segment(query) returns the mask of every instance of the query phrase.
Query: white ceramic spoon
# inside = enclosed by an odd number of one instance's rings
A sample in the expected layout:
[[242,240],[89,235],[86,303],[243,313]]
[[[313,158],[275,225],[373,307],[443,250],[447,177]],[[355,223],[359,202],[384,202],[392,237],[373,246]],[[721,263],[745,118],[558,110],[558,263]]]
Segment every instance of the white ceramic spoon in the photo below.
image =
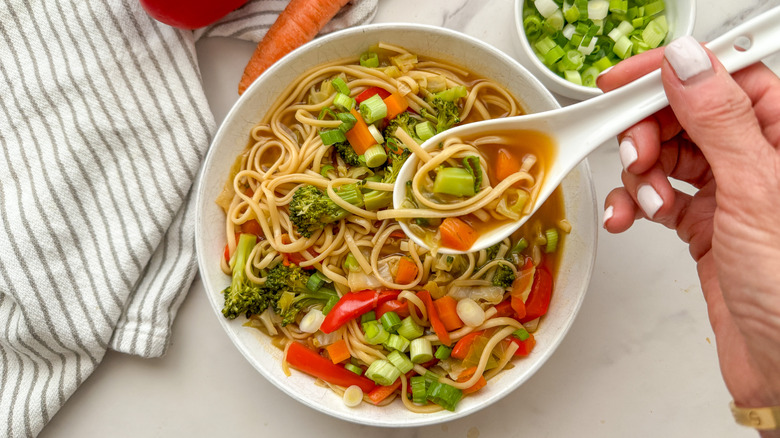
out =
[[[643,77],[618,89],[576,104],[559,109],[528,115],[483,121],[460,126],[434,136],[422,145],[423,149],[432,149],[446,138],[454,136],[471,139],[485,135],[531,130],[544,133],[552,139],[557,149],[554,160],[545,176],[530,214],[513,223],[502,226],[480,236],[469,251],[475,251],[489,247],[502,240],[520,227],[544,202],[572,169],[601,144],[643,119],[668,105],[660,77],[660,70],[656,70]],[[757,62],[780,49],[780,7],[776,7],[740,25],[706,45],[714,53],[729,72],[734,72]],[[405,197],[406,182],[412,179],[418,160],[413,155],[402,167],[395,184],[393,202],[394,208],[400,209]],[[428,248],[424,241],[411,232],[406,223],[402,221],[400,226],[418,245]],[[462,251],[440,248],[441,253],[461,253]]]

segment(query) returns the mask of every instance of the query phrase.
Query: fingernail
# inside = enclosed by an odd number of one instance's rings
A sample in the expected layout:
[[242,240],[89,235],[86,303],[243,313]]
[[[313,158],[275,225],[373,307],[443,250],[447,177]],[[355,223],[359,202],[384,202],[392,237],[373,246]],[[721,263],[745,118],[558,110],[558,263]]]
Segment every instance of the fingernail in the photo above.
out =
[[649,218],[652,219],[663,204],[663,200],[651,185],[643,185],[638,189],[637,198],[642,209]]
[[605,209],[603,217],[603,226],[606,226],[607,221],[612,217],[614,212],[613,207],[614,206],[609,206]]
[[635,146],[633,142],[629,137],[625,137],[621,142],[619,146],[619,154],[624,170],[628,171],[629,166],[635,162],[638,158],[638,154]]
[[664,56],[674,69],[675,73],[681,81],[686,81],[705,72],[712,72],[712,64],[706,52],[699,43],[691,36],[685,36],[675,40],[666,47],[664,51]]

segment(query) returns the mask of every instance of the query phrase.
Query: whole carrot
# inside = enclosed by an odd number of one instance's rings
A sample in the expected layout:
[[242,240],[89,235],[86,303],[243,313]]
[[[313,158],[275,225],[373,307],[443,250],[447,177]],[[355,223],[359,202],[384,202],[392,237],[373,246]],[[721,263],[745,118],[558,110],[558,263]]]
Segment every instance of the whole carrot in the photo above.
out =
[[271,65],[289,52],[313,39],[319,32],[338,12],[350,0],[291,0],[268,31],[256,48],[245,69],[238,87],[239,94],[243,93],[259,75]]

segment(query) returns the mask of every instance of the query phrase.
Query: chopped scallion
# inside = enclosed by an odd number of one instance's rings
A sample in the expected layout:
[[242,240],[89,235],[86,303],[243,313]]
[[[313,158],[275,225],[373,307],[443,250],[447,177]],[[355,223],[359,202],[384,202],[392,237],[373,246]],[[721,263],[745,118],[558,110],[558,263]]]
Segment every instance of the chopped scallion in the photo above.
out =
[[427,400],[427,395],[426,382],[424,376],[412,376],[409,381],[412,391],[412,399],[413,403],[420,404],[426,404]]
[[344,267],[347,271],[354,272],[358,272],[362,269],[361,268],[357,260],[353,254],[349,253],[346,258],[344,262]]
[[362,54],[360,58],[360,65],[364,67],[375,68],[379,66],[379,60],[378,55],[374,52],[369,51]]
[[410,348],[410,355],[412,363],[424,363],[429,361],[433,359],[432,346],[429,340],[422,338],[418,338],[411,341]]
[[347,111],[351,110],[355,105],[355,99],[346,94],[341,93],[337,93],[334,98],[333,104],[338,108]]
[[382,386],[387,386],[392,384],[400,377],[401,373],[396,367],[386,360],[380,359],[373,362],[365,372],[365,376]]
[[382,344],[389,350],[397,350],[403,352],[405,352],[409,349],[410,341],[404,337],[396,334],[390,334],[387,340]]
[[395,366],[399,370],[403,373],[406,373],[413,369],[414,365],[410,359],[403,353],[397,350],[395,350],[387,355],[387,360]]
[[432,137],[436,134],[436,129],[430,121],[426,121],[415,125],[415,131],[418,137],[423,141],[427,140]]
[[559,234],[556,228],[550,228],[545,231],[545,234],[547,241],[545,248],[545,253],[551,253],[556,251],[558,244],[559,238]]
[[435,403],[450,411],[454,411],[457,404],[459,402],[463,395],[462,391],[450,385],[444,383],[437,382],[431,383],[427,390],[426,398],[434,403]]
[[389,340],[390,335],[382,326],[378,321],[374,320],[363,323],[362,326],[365,336],[367,343],[374,345],[378,345],[383,343]]
[[367,124],[371,124],[387,116],[387,106],[379,94],[376,94],[361,102],[359,109],[362,116]]
[[340,77],[336,77],[330,82],[333,86],[338,92],[346,95],[349,96],[350,92],[350,90],[345,81]]
[[397,329],[397,333],[407,339],[413,340],[422,336],[424,332],[423,328],[414,321],[410,315],[402,320],[401,325]]
[[377,144],[373,146],[364,152],[365,161],[367,166],[373,168],[381,166],[386,163],[387,159],[387,155],[383,145]]
[[339,125],[339,129],[343,132],[349,131],[356,124],[357,120],[351,113],[347,112],[343,112],[339,113],[336,113],[336,118],[343,123]]
[[381,316],[380,321],[383,326],[388,332],[392,333],[396,333],[397,329],[401,326],[402,322],[400,318],[396,312],[390,311],[386,312]]
[[520,341],[524,341],[530,337],[529,333],[525,328],[521,327],[512,333],[512,335],[519,339]]
[[335,170],[334,166],[330,165],[323,165],[320,170],[320,174],[325,178],[329,178],[328,172],[335,171]]
[[339,129],[332,129],[328,130],[320,131],[319,135],[322,141],[323,145],[331,145],[337,143],[342,142],[347,140],[344,132]]
[[371,322],[376,321],[376,318],[375,313],[373,310],[361,315],[361,323],[367,322]]
[[442,345],[438,347],[434,355],[435,358],[442,360],[449,358],[451,354],[452,350],[453,349]]
[[350,363],[348,363],[344,365],[346,369],[358,375],[362,375],[364,373],[363,372],[362,368]]

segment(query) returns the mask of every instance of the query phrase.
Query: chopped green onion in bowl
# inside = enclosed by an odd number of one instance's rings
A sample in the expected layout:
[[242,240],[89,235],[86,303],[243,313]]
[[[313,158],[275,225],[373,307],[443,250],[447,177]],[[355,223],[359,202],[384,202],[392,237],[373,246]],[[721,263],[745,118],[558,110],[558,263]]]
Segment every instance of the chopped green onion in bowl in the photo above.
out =
[[662,45],[670,33],[664,0],[523,0],[522,23],[528,42],[536,56],[550,71],[574,84],[595,88],[598,74],[621,60]]

